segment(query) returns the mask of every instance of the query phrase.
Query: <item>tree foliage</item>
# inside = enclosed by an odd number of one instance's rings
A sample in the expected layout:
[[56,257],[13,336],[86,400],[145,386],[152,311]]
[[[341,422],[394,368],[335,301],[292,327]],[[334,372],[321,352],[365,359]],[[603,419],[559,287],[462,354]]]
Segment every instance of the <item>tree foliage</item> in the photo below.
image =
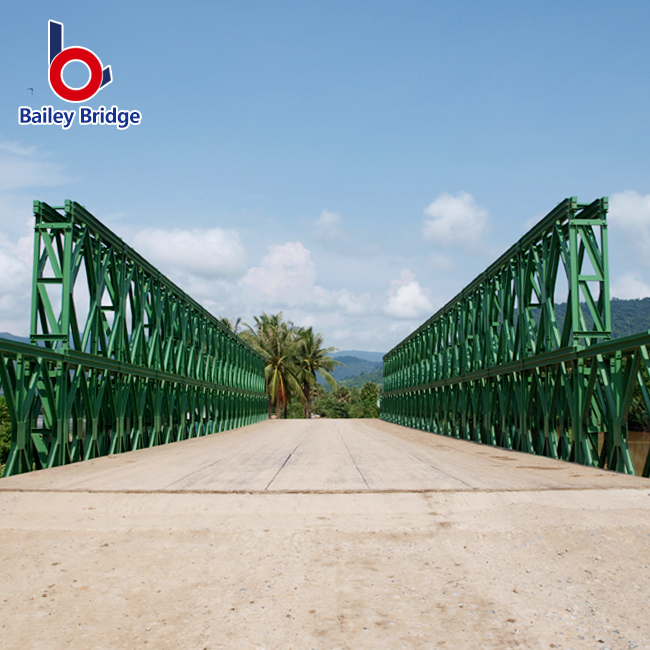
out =
[[242,320],[240,316],[231,320],[225,317],[222,317],[218,319],[227,329],[231,331],[235,334],[238,334]]
[[371,372],[364,372],[356,376],[343,380],[339,380],[340,384],[350,387],[362,388],[368,382],[376,384],[381,388],[383,388],[383,369],[381,368]]
[[9,454],[11,442],[11,424],[9,412],[4,395],[0,397],[0,476],[1,476]]
[[327,391],[322,387],[318,387],[314,400],[313,412],[321,417],[332,418],[374,418],[379,417],[379,408],[377,404],[380,394],[380,389],[378,385],[372,382],[366,382],[361,389],[354,387],[350,388],[341,384],[332,391]]
[[273,406],[278,418],[287,416],[288,406],[294,407],[296,400],[304,408],[306,416],[310,418],[312,391],[317,384],[316,375],[322,376],[332,387],[336,387],[336,381],[330,376],[330,371],[339,363],[329,356],[335,348],[323,348],[323,334],[313,332],[313,328],[303,328],[295,326],[291,321],[284,321],[282,312],[271,315],[264,313],[259,317],[254,317],[254,325],[246,325],[247,329],[241,333],[242,338],[264,357],[267,393],[269,397],[269,415]]
[[[624,300],[613,297],[610,302],[612,327],[612,338],[620,338],[646,331],[650,328],[650,298]],[[567,303],[555,304],[555,313],[558,326],[562,331],[567,308]],[[581,305],[588,331],[593,328],[593,319],[585,303]],[[540,310],[533,310],[533,317],[539,322]]]
[[301,329],[297,332],[298,342],[298,354],[301,370],[301,377],[306,408],[305,413],[308,419],[311,414],[311,399],[312,387],[317,385],[317,374],[321,376],[332,388],[336,388],[337,383],[330,373],[340,362],[335,360],[328,355],[335,351],[333,347],[323,348],[323,337],[321,333],[314,333],[311,327],[305,329]]

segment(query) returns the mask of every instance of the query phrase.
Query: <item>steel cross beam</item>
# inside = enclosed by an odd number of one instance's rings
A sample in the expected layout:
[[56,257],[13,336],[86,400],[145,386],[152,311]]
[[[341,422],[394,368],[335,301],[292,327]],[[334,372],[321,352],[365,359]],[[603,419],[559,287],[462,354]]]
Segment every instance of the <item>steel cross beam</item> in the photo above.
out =
[[12,444],[4,476],[207,434],[248,424],[267,417],[263,358],[83,208],[70,200],[57,209],[35,200],[34,264],[30,346],[0,339],[0,381],[12,420]]
[[[608,205],[606,197],[583,205],[574,197],[563,201],[467,287],[384,357],[384,393],[381,403],[381,417],[387,421],[482,443],[634,473],[627,440],[627,418],[634,389],[638,386],[648,409],[648,334],[610,342],[611,328],[606,214]],[[644,472],[650,473],[650,454]],[[557,304],[567,303],[563,312]]]

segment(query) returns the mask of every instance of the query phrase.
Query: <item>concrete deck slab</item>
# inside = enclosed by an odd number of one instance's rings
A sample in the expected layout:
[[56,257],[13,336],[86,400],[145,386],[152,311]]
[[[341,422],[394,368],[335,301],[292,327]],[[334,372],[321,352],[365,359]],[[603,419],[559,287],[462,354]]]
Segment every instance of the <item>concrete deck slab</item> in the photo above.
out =
[[524,490],[646,487],[649,480],[467,442],[393,425],[377,420],[324,420],[271,420],[228,432],[3,479],[0,483],[0,490],[144,491],[183,492],[314,492],[484,490]]
[[74,649],[156,648],[324,650],[335,648],[387,649],[480,648],[650,648],[650,481],[439,437],[377,421],[272,421],[200,439],[0,480],[0,647]]

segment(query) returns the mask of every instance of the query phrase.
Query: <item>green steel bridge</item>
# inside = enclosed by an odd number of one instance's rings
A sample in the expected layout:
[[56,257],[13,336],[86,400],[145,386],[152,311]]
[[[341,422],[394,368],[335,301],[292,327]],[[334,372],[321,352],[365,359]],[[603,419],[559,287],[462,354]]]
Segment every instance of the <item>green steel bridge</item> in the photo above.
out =
[[[72,200],[57,208],[35,200],[34,264],[31,315],[31,345],[0,339],[0,383],[12,421],[12,443],[5,476],[201,436],[257,422],[268,417],[263,358],[83,208]],[[382,420],[440,434],[631,474],[635,473],[628,445],[627,419],[633,399],[641,400],[650,411],[650,332],[612,341],[607,246],[607,198],[583,205],[574,198],[563,201],[464,290],[385,356]],[[642,474],[650,476],[650,452]],[[566,301],[564,314],[557,307]]]
[[31,320],[31,345],[0,339],[0,381],[12,422],[12,443],[3,476],[7,476],[204,435],[253,423],[268,417],[263,358],[77,203],[68,200],[63,207],[52,207],[40,201],[34,201],[35,228]]
[[[612,341],[608,267],[607,198],[581,205],[575,197],[563,201],[461,292],[384,357],[384,392],[380,417],[390,422],[458,438],[632,474],[636,473],[628,445],[627,419],[633,399],[641,400],[649,411],[650,332]],[[650,477],[650,452],[641,473]],[[558,304],[566,303],[565,314],[559,313]]]

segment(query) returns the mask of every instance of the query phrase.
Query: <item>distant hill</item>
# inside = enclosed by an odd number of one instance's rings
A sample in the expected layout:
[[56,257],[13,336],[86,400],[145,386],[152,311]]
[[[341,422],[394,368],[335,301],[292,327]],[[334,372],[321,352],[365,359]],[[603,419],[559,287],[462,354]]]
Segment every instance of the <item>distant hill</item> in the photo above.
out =
[[[383,353],[379,352],[351,351],[339,351],[331,355],[331,356],[345,365],[338,365],[331,373],[338,383],[350,387],[357,387],[361,388],[366,381],[372,381],[383,386]],[[329,389],[325,381],[317,374],[318,383]]]
[[650,329],[650,298],[639,299],[635,300],[624,300],[613,298],[611,302],[613,337],[618,338],[636,334]]
[[[620,338],[650,330],[650,296],[649,298],[625,300],[615,298],[611,298],[612,338]],[[561,330],[563,324],[567,306],[565,302],[555,306],[556,317]],[[588,328],[593,327],[593,320],[590,316],[584,304],[583,311]]]
[[[362,387],[367,380],[383,385],[383,353],[348,350],[336,352],[331,356],[347,365],[337,367],[332,374],[338,382],[349,387]],[[611,298],[612,328],[612,338],[620,338],[650,330],[650,296],[649,298],[625,300],[615,298]],[[561,329],[566,312],[566,303],[556,305],[556,316]],[[588,327],[592,327],[593,323],[589,317],[586,308],[582,311],[585,313]],[[538,312],[534,315],[539,318]]]
[[378,368],[377,370],[360,374],[354,377],[340,381],[339,383],[350,388],[356,387],[361,389],[366,382],[373,382],[377,384],[383,389],[383,368]]
[[353,350],[346,350],[342,351],[337,351],[330,356],[340,361],[340,357],[346,356],[347,357],[355,357],[363,360],[375,362],[382,362],[385,353],[379,352],[372,352]]
[[0,332],[0,338],[16,341],[29,344],[30,342],[30,338],[28,337],[23,337],[17,336],[7,332]]
[[371,361],[353,356],[340,356],[336,359],[344,364],[336,367],[331,374],[338,381],[348,379],[359,375],[363,373],[372,372],[383,367],[383,363],[376,361]]
[[[383,362],[365,359],[340,353],[337,353],[332,356],[345,365],[338,365],[331,373],[338,383],[351,387],[357,385],[357,378],[362,377],[375,377],[375,379],[366,378],[365,381],[374,381],[378,383],[382,381]],[[318,382],[329,390],[329,388],[321,377],[317,375]],[[365,353],[366,355],[371,354],[382,354],[380,353]]]

